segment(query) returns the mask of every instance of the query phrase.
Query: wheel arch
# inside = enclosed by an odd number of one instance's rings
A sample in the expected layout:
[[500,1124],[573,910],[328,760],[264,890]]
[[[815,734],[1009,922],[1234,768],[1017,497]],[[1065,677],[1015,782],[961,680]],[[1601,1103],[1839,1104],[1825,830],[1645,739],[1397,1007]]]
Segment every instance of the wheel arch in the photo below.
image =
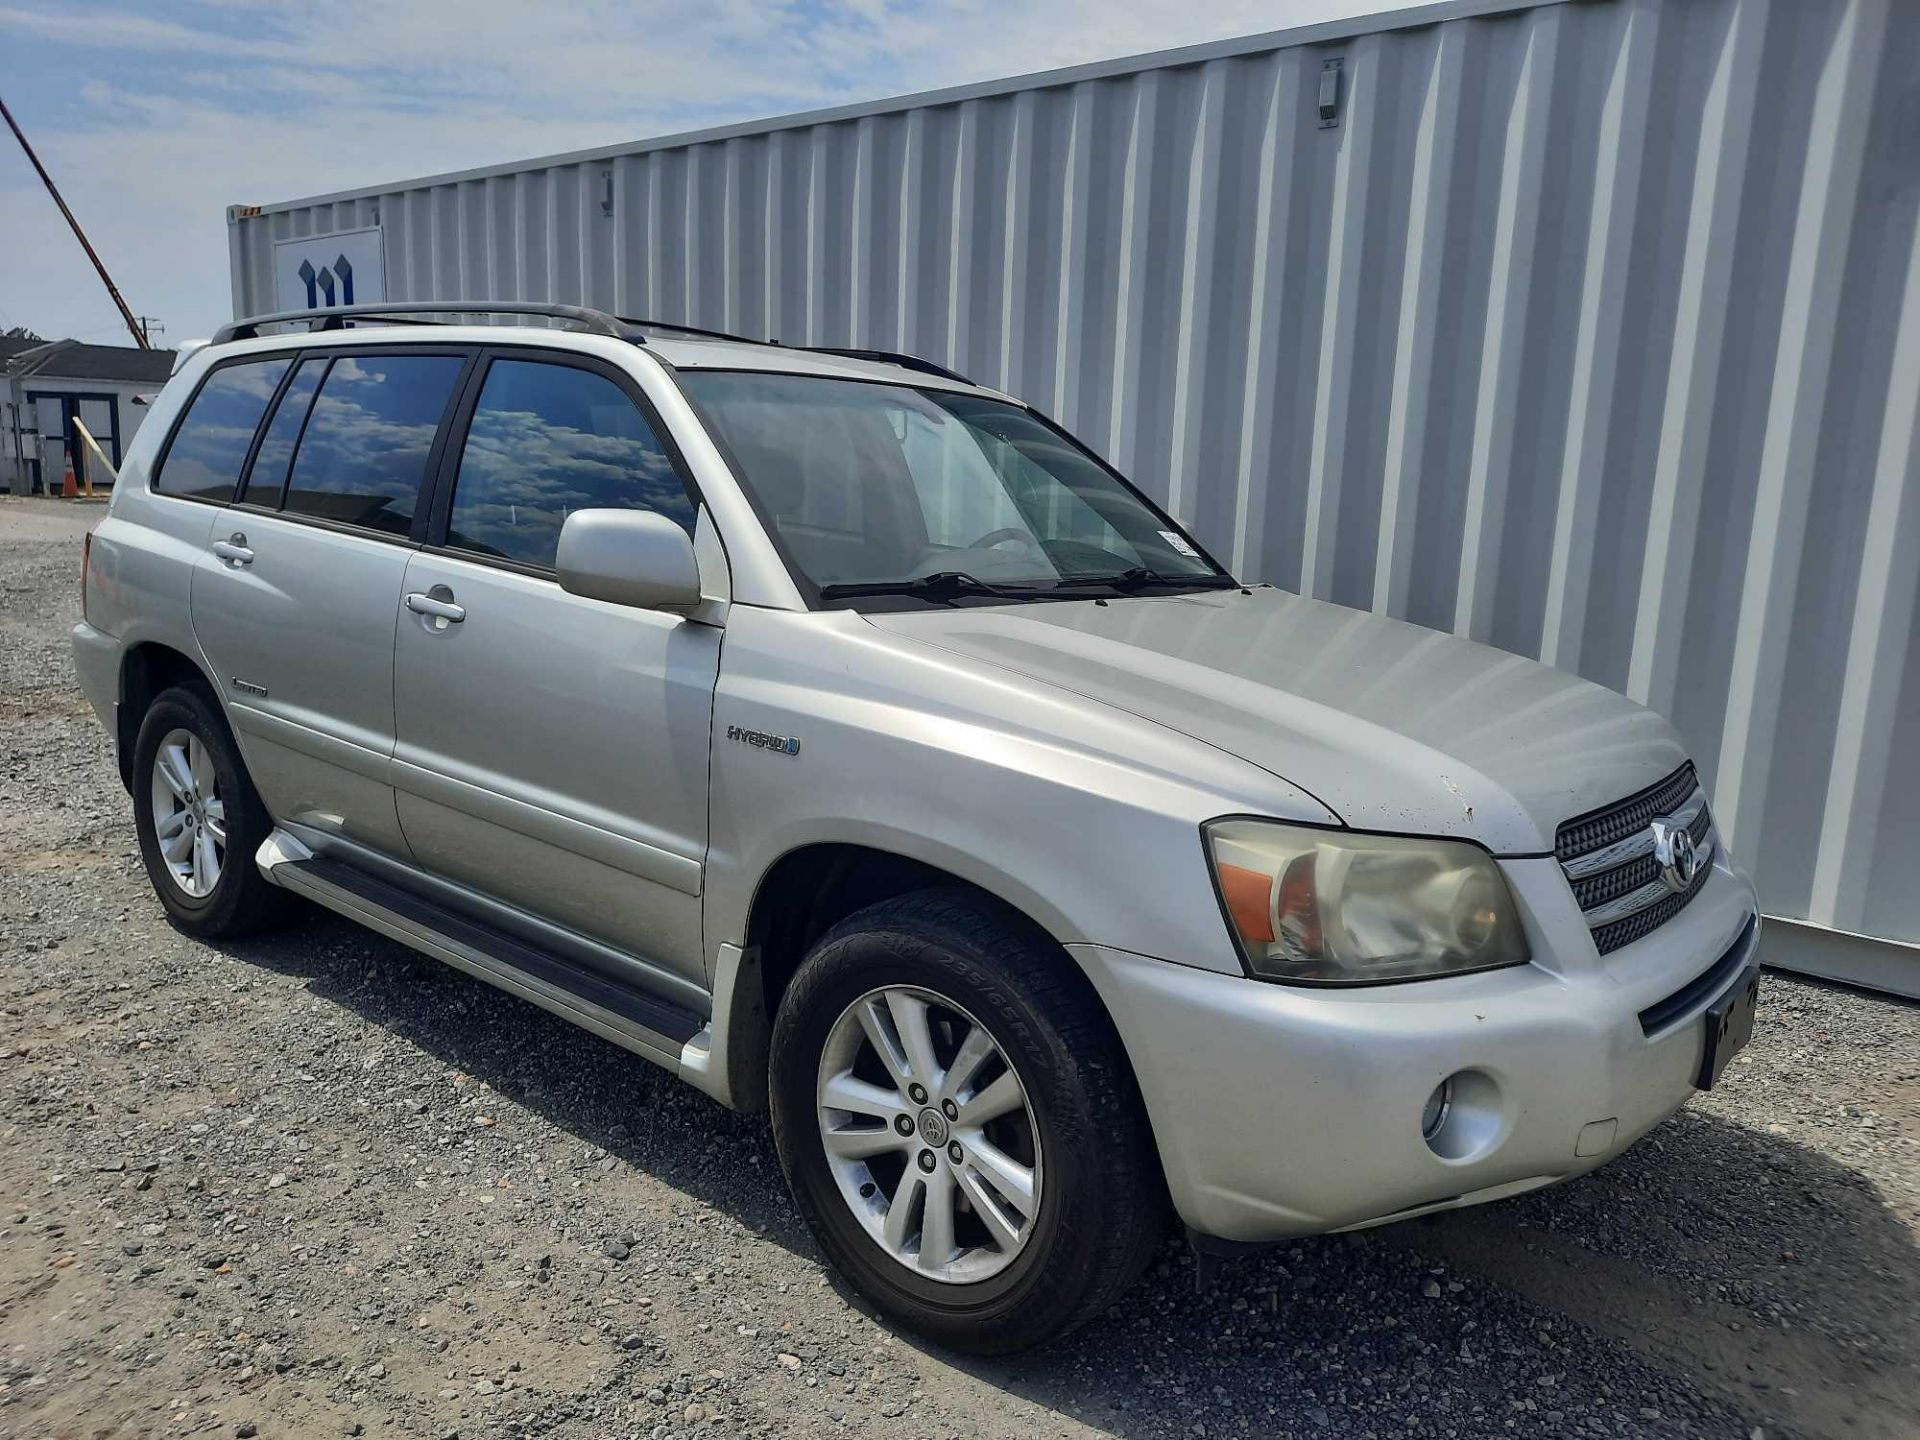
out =
[[224,714],[218,689],[197,661],[177,648],[160,641],[144,641],[129,647],[121,659],[116,712],[116,746],[118,767],[123,785],[132,793],[131,767],[134,745],[147,710],[158,695],[177,684],[194,684],[204,689]]
[[940,887],[969,891],[1032,933],[1080,983],[1106,1021],[1123,1056],[1126,1048],[1102,998],[1064,941],[1025,908],[989,886],[933,862],[875,846],[845,841],[820,841],[791,848],[766,868],[754,889],[742,937],[740,966],[726,1017],[728,1093],[735,1107],[756,1113],[766,1107],[767,1067],[772,1020],[795,973],[813,945],[839,922],[881,900]]

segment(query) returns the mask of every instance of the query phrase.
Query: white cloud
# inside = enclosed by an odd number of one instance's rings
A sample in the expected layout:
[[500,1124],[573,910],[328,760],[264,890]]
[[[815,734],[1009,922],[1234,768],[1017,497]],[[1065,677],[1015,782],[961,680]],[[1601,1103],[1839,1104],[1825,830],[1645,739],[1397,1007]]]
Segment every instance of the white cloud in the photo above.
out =
[[[1388,0],[1227,0],[1202,8],[1183,0],[950,0],[778,0],[631,0],[558,6],[495,0],[285,0],[154,14],[128,7],[55,8],[43,2],[0,6],[0,46],[13,56],[45,49],[82,70],[8,97],[136,310],[163,318],[169,343],[212,329],[229,311],[225,205],[270,201],[1053,67],[1392,7]],[[0,322],[114,340],[114,310],[32,173],[14,155],[0,169]]]

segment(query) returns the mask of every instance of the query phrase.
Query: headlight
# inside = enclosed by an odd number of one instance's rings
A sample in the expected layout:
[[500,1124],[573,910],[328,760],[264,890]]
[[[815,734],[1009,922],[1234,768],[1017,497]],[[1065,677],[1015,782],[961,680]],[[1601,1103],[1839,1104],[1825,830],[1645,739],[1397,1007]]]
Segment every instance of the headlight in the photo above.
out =
[[1224,908],[1250,970],[1264,979],[1304,984],[1355,985],[1429,977],[1526,963],[1531,957],[1506,881],[1492,858],[1475,846],[1459,842],[1359,834],[1237,819],[1211,822],[1204,832]]

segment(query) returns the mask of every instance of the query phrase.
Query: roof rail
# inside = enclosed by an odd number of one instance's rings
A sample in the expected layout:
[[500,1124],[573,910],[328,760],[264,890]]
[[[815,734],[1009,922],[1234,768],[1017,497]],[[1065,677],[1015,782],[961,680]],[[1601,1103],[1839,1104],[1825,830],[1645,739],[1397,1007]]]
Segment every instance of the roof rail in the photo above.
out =
[[966,376],[936,362],[911,354],[880,349],[807,346],[794,348],[816,353],[888,364],[969,385],[974,383]]
[[817,353],[889,364],[970,385],[974,383],[967,377],[945,366],[909,353],[879,349],[818,346],[791,346],[774,339],[762,339],[672,322],[621,316],[617,318],[648,333],[659,331],[707,339],[779,347],[807,353]]
[[630,325],[603,311],[573,305],[524,302],[446,302],[372,303],[270,313],[230,322],[216,330],[211,343],[220,344],[233,340],[257,338],[261,326],[308,320],[310,333],[344,328],[347,321],[425,315],[526,315],[570,321],[584,331],[621,339],[644,339]]
[[448,301],[372,303],[270,313],[230,322],[217,330],[209,344],[256,338],[264,325],[309,321],[309,333],[341,329],[354,320],[386,320],[396,324],[423,323],[405,317],[430,316],[518,315],[566,320],[586,332],[643,343],[649,330],[722,341],[771,346],[893,365],[965,384],[973,384],[965,375],[930,360],[903,352],[856,347],[784,346],[778,340],[765,340],[673,322],[636,319],[581,306],[535,302]]
[[617,315],[615,318],[625,324],[636,327],[647,333],[660,331],[706,339],[760,345],[779,345],[778,341],[763,339],[698,327],[682,323]]

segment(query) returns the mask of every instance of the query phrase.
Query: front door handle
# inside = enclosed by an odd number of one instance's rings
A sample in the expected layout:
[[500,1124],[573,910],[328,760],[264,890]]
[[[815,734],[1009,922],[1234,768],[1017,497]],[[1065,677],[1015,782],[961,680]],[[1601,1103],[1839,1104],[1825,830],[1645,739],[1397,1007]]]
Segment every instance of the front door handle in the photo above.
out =
[[[411,612],[436,619],[444,623],[461,623],[466,617],[465,608],[448,598],[441,598],[432,594],[417,592],[408,592],[404,598],[405,607]],[[446,587],[434,587],[441,590]]]
[[240,568],[253,563],[254,551],[248,546],[246,536],[240,532],[235,532],[226,539],[213,541],[211,547],[214,554],[228,563],[232,568]]

